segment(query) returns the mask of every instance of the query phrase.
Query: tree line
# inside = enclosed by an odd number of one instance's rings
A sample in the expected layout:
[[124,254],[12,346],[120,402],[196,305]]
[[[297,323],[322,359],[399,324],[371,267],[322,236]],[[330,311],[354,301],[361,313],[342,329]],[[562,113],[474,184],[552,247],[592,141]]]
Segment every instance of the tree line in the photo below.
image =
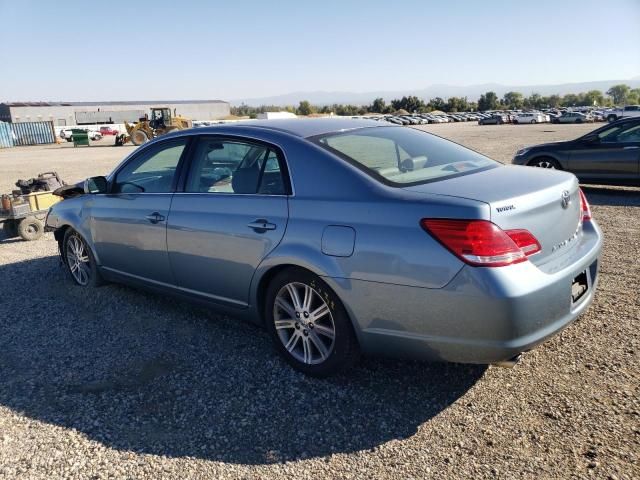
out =
[[369,105],[338,104],[317,106],[306,100],[301,101],[298,106],[287,106],[265,105],[258,107],[252,107],[244,104],[231,108],[231,114],[238,116],[248,116],[253,119],[260,113],[276,111],[288,111],[299,115],[326,114],[331,113],[344,116],[361,115],[370,113],[391,114],[401,110],[409,112],[427,113],[432,111],[457,112],[496,110],[513,110],[525,108],[533,109],[589,106],[607,107],[606,106],[640,103],[640,88],[633,89],[624,83],[610,87],[606,92],[596,90],[575,94],[543,96],[535,92],[526,97],[521,92],[513,91],[505,93],[500,99],[494,91],[489,91],[481,95],[477,101],[469,101],[467,97],[432,98],[426,101],[416,96],[404,96],[387,104],[383,98],[377,98]]

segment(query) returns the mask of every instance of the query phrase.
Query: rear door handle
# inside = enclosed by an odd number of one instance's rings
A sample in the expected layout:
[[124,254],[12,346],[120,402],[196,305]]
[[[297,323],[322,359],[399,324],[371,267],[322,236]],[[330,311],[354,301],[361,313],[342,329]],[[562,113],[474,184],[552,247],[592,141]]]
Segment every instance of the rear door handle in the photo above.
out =
[[258,219],[246,225],[257,232],[262,233],[268,230],[275,230],[277,226],[274,224],[269,222],[265,219]]
[[153,224],[156,224],[165,220],[165,217],[157,212],[155,212],[145,217],[147,220]]

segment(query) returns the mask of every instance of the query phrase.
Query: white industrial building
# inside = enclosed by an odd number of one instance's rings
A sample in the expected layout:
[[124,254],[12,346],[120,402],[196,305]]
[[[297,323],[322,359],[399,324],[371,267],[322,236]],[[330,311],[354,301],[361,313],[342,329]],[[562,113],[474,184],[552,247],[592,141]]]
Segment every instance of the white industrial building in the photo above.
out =
[[103,102],[32,102],[0,103],[0,121],[15,123],[24,122],[52,121],[55,126],[102,124],[119,124],[125,122],[134,122],[148,113],[151,107],[159,107],[170,108],[175,114],[195,120],[217,120],[222,119],[230,115],[230,106],[228,102],[217,100],[189,100],[185,101],[137,101]]

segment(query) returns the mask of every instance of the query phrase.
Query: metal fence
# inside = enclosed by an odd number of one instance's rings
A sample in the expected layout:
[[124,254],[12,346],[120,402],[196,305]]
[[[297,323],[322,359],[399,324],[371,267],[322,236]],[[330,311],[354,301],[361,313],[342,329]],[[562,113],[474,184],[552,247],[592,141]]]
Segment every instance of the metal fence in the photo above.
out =
[[55,143],[55,135],[53,126],[53,122],[47,121],[43,122],[26,122],[10,123],[0,122],[0,148],[7,148],[17,146],[44,144]]

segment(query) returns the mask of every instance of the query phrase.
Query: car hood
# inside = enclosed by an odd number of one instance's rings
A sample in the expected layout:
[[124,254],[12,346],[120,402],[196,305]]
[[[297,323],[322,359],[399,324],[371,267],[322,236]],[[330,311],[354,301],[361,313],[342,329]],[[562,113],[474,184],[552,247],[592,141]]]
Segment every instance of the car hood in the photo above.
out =
[[574,139],[570,141],[566,141],[552,142],[542,144],[538,144],[526,147],[525,148],[529,150],[535,150],[556,149],[560,147],[573,145]]

